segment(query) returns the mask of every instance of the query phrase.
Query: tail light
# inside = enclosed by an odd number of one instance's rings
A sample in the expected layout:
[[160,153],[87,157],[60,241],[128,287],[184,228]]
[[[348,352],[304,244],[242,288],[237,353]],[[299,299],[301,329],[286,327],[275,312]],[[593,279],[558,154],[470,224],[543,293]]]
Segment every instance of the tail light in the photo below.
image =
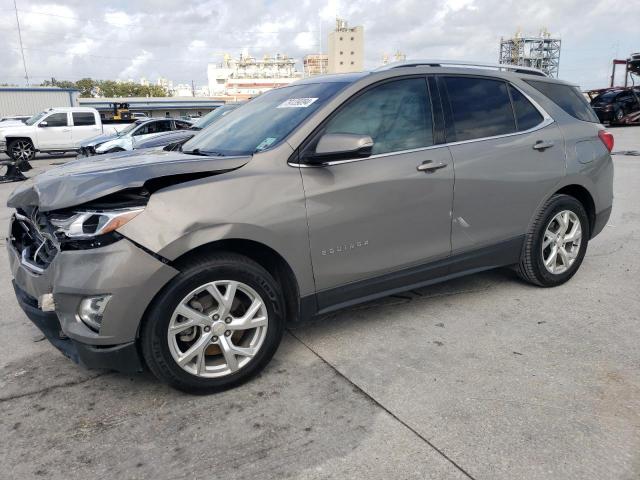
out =
[[605,146],[609,152],[611,152],[613,148],[614,144],[614,138],[613,134],[605,130],[599,130],[598,135],[598,136]]

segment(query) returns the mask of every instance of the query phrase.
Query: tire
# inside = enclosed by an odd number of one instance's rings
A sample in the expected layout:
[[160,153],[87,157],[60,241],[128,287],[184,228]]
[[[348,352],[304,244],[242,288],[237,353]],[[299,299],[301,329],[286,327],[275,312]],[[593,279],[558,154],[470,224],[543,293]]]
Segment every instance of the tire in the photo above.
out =
[[9,142],[7,146],[7,152],[11,159],[17,162],[27,162],[31,160],[35,157],[35,149],[33,144],[31,140],[27,139],[14,139]]
[[105,150],[105,154],[121,152],[127,151],[126,150],[120,147],[115,147],[110,149],[106,151]]
[[[590,236],[590,227],[588,217],[584,206],[574,197],[562,194],[552,196],[543,206],[535,219],[526,235],[520,262],[517,266],[517,273],[521,278],[529,283],[543,287],[552,287],[560,285],[568,281],[577,271],[582,263]],[[578,245],[571,241],[571,232],[577,223],[581,233]],[[554,234],[562,232],[561,222],[569,218],[567,230],[559,236]],[[555,260],[551,261],[549,267],[545,266],[545,260],[553,260],[553,248],[557,248]],[[559,244],[563,245],[560,250]]]
[[[177,389],[194,394],[206,394],[224,390],[239,385],[254,376],[265,367],[277,350],[284,332],[284,302],[279,286],[272,276],[263,268],[249,258],[232,253],[217,253],[192,261],[181,268],[181,272],[159,293],[146,313],[141,330],[140,343],[142,353],[148,367],[157,378]],[[255,328],[238,329],[241,323],[240,318],[249,315],[248,307],[258,296],[262,306],[250,318],[265,325]],[[229,294],[228,286],[236,284],[231,309],[226,311],[223,302],[215,302],[211,292],[213,288],[222,296]],[[203,323],[184,330],[186,318],[194,318],[201,322],[203,315],[193,317],[193,309],[207,316],[213,323]],[[199,345],[204,345],[198,354],[181,367],[177,359],[189,357],[189,353]],[[184,317],[175,311],[189,306],[192,310],[186,310],[189,317]],[[230,353],[231,348],[244,351],[243,355]],[[181,333],[169,333],[170,328]],[[219,312],[224,318],[216,319]],[[254,351],[252,356],[247,355],[248,351]],[[210,288],[202,290],[208,283]]]
[[621,108],[615,111],[615,117],[614,121],[617,123],[619,123],[621,122],[623,117],[624,117],[624,113]]

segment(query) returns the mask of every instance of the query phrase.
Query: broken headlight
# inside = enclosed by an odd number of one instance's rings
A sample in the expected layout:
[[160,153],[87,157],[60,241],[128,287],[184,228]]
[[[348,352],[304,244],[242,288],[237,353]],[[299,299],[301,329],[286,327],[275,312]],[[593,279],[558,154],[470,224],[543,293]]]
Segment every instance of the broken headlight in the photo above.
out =
[[[100,239],[106,239],[111,235],[116,235],[115,231],[133,219],[143,211],[145,207],[128,208],[98,211],[86,211],[74,212],[64,215],[52,215],[50,222],[56,230],[56,235],[62,243],[92,241]],[[98,244],[90,246],[100,246],[101,241]]]

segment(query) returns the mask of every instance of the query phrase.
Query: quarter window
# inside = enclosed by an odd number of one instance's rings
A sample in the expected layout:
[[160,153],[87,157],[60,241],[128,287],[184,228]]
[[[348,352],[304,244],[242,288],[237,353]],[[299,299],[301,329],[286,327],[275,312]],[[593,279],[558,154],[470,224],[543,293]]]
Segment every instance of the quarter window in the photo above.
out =
[[538,81],[526,80],[526,82],[548,97],[568,114],[580,120],[596,123],[600,122],[587,101],[577,88],[570,85],[543,81]]
[[67,113],[55,113],[43,119],[47,122],[47,127],[64,127],[68,126]]
[[72,112],[74,126],[90,126],[96,124],[94,114],[90,112]]
[[447,130],[447,141],[460,141],[501,135],[516,132],[516,125],[505,81],[468,77],[445,77],[444,79],[451,109],[453,126]]
[[366,91],[351,101],[330,120],[324,129],[324,133],[341,133],[369,135],[374,142],[372,153],[377,154],[414,149],[433,145],[433,130],[431,109],[425,79],[406,79],[385,83]]
[[519,131],[529,130],[542,122],[543,118],[541,114],[521,92],[510,85],[509,88],[517,123],[517,127]]

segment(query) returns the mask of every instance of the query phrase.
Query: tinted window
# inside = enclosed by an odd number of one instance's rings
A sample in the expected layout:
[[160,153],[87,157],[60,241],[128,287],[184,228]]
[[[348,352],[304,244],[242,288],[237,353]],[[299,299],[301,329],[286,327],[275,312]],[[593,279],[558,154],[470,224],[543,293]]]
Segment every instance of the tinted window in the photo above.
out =
[[526,80],[530,85],[537,89],[570,115],[578,119],[589,122],[600,123],[597,117],[584,97],[575,87],[568,85],[540,81]]
[[269,149],[277,144],[347,84],[338,82],[320,82],[322,83],[293,85],[270,90],[258,96],[230,114],[219,119],[205,130],[183,145],[183,151],[189,152],[197,150],[202,153],[229,155],[246,155]]
[[144,135],[158,133],[172,130],[171,120],[162,120],[160,121],[155,121],[146,123],[141,126],[138,130],[133,133],[134,136]]
[[183,129],[189,129],[192,125],[189,123],[181,121],[175,121],[176,129],[180,130]]
[[45,118],[48,127],[59,127],[68,125],[67,113],[55,113]]
[[455,135],[455,139],[447,138],[447,141],[459,141],[501,135],[515,132],[516,128],[513,111],[505,82],[496,80],[467,77],[446,77],[445,81],[453,118],[453,128]]
[[376,86],[352,100],[329,121],[323,133],[344,133],[368,135],[374,140],[372,154],[378,154],[419,148],[433,145],[432,116],[425,80],[421,78],[395,81]]
[[528,99],[518,90],[511,86],[509,86],[513,106],[516,117],[517,127],[519,131],[529,130],[539,124],[543,121],[543,117]]
[[89,112],[73,112],[73,122],[75,126],[80,126],[95,125],[95,118],[93,113]]

